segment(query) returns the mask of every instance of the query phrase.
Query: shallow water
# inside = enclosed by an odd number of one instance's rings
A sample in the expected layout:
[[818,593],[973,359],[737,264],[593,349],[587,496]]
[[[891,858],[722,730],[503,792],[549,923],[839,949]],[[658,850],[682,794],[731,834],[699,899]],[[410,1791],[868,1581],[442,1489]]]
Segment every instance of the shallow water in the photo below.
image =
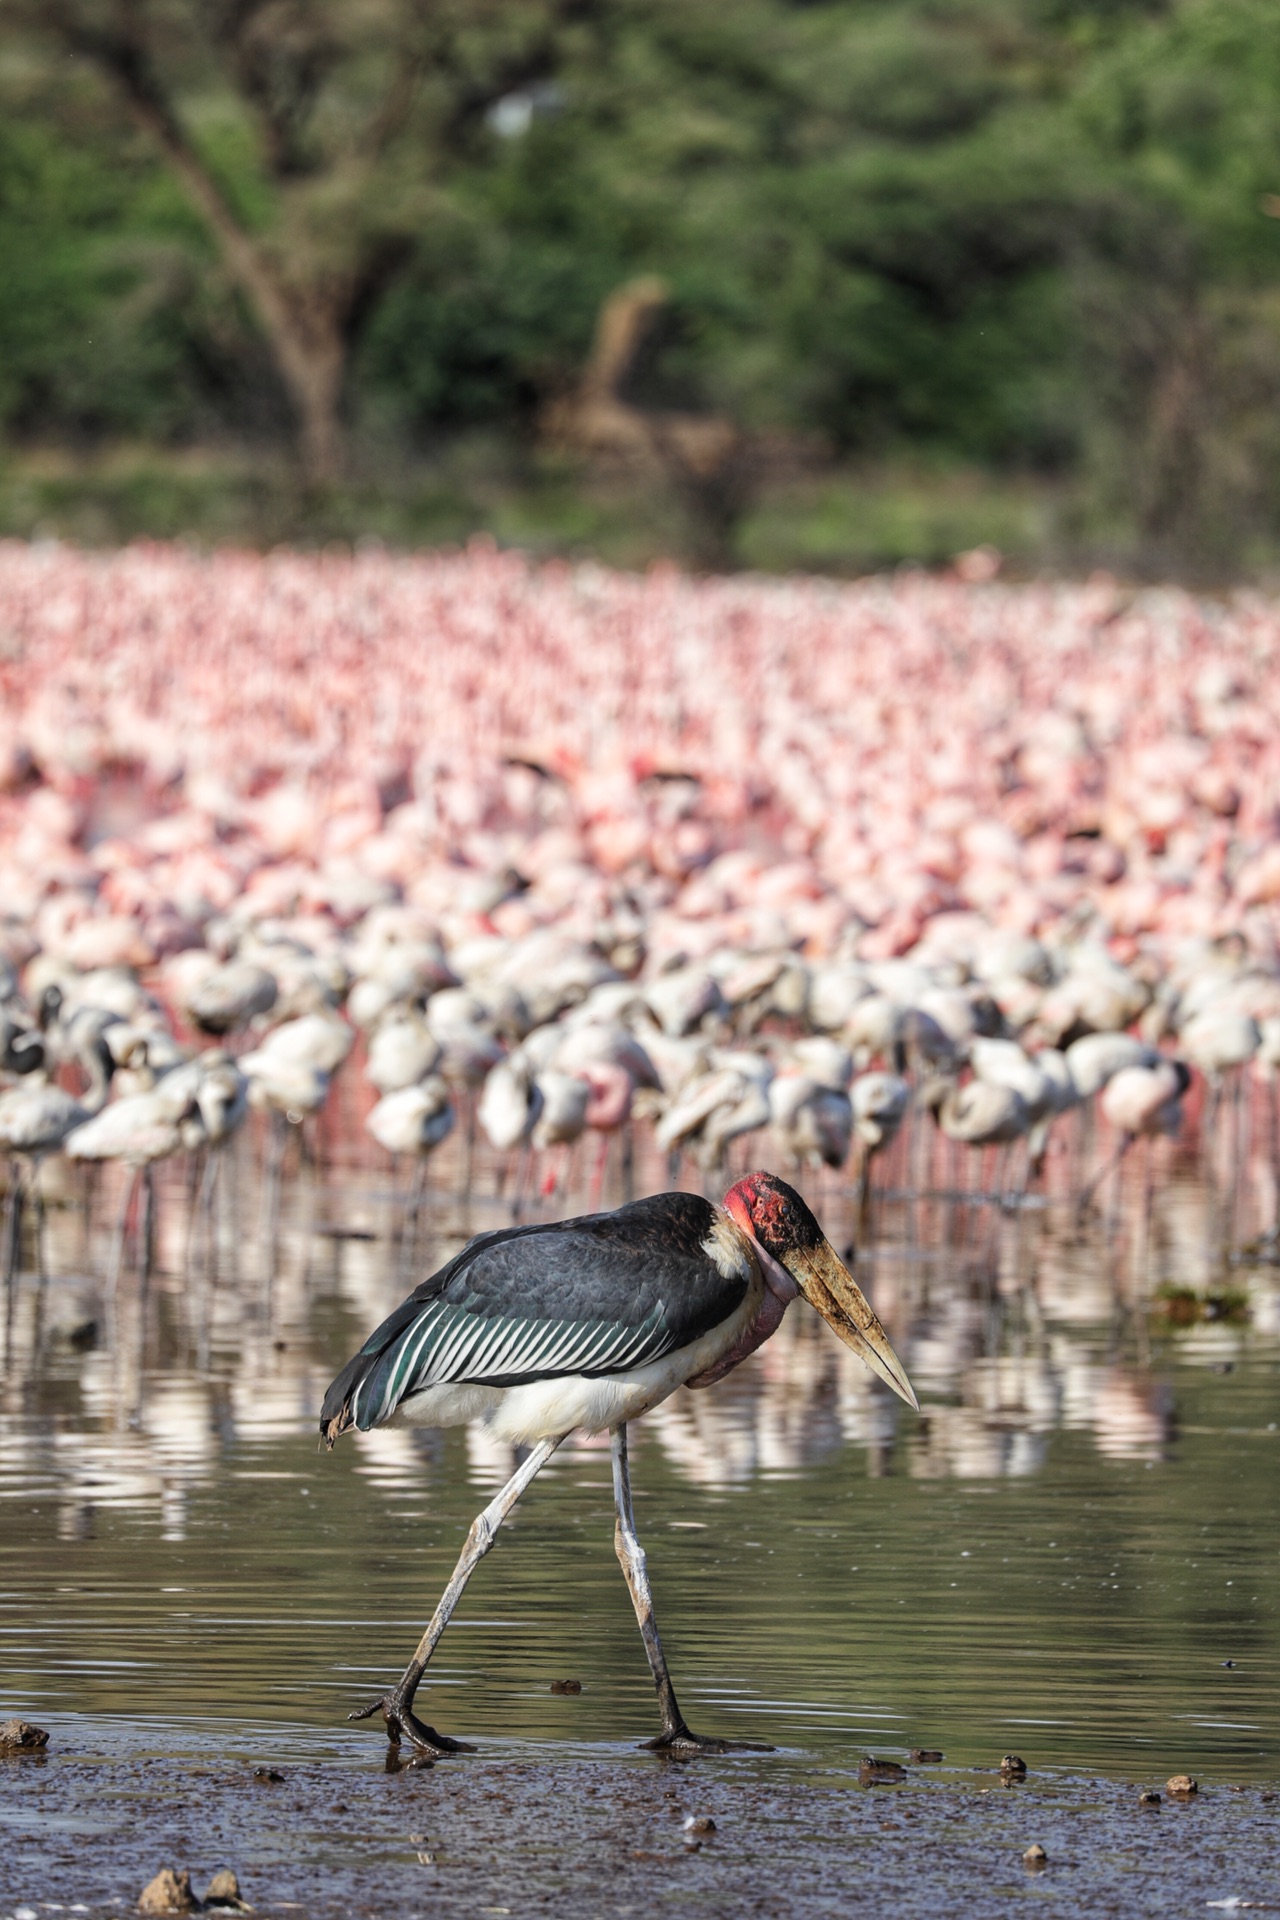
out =
[[[882,1203],[874,1253],[860,1268],[922,1397],[919,1418],[886,1394],[801,1305],[769,1346],[716,1390],[679,1396],[634,1430],[632,1476],[664,1636],[687,1717],[706,1731],[772,1741],[798,1764],[843,1765],[860,1755],[938,1746],[954,1767],[989,1766],[1011,1748],[1039,1767],[1157,1782],[1176,1769],[1236,1782],[1271,1780],[1280,1758],[1280,1339],[1272,1268],[1225,1269],[1209,1320],[1149,1310],[1163,1275],[1182,1276],[1198,1193],[1185,1179],[1148,1235],[1143,1293],[1099,1227],[1081,1241],[1054,1211]],[[51,1215],[49,1286],[26,1276],[15,1303],[0,1429],[0,1715],[122,1717],[138,1739],[248,1721],[323,1753],[380,1754],[377,1732],[344,1723],[404,1665],[474,1515],[514,1462],[477,1433],[376,1433],[318,1452],[315,1419],[329,1376],[406,1286],[406,1264],[384,1235],[387,1195],[351,1168],[291,1183],[275,1260],[250,1229],[263,1215],[244,1167],[215,1260],[185,1262],[182,1192],[162,1196],[159,1274],[146,1292],[129,1279],[110,1317],[99,1280],[100,1250],[72,1206]],[[426,1717],[480,1742],[627,1745],[654,1731],[652,1688],[614,1555],[607,1447],[567,1447],[544,1472],[478,1572],[432,1666]],[[847,1229],[847,1200],[827,1194],[824,1219]],[[421,1251],[421,1268],[457,1243],[456,1230]],[[580,1679],[580,1696],[550,1695],[551,1680]],[[437,1228],[460,1228],[452,1203],[435,1214]]]

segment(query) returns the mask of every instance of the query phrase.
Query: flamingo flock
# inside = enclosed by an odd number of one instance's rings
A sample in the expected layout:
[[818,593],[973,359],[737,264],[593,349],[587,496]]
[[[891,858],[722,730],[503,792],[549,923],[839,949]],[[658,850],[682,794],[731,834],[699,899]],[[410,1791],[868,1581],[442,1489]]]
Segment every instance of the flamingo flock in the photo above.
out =
[[[692,580],[667,567],[641,577],[529,560],[480,545],[450,556],[215,554],[143,545],[106,555],[8,543],[0,559],[0,1141],[37,1201],[43,1161],[115,1159],[138,1175],[173,1154],[204,1156],[203,1191],[248,1112],[262,1111],[276,1174],[285,1145],[356,1075],[361,1116],[378,1147],[415,1168],[407,1213],[416,1221],[430,1156],[452,1137],[467,1191],[478,1141],[497,1158],[503,1201],[517,1214],[592,1137],[597,1192],[608,1164],[630,1192],[638,1128],[677,1178],[719,1179],[769,1146],[780,1165],[848,1173],[868,1206],[876,1158],[917,1118],[934,1153],[977,1152],[1001,1191],[1037,1180],[1069,1114],[1100,1112],[1118,1161],[1133,1141],[1175,1133],[1190,1088],[1238,1142],[1244,1074],[1273,1094],[1280,1035],[1280,615],[1259,597],[1211,605],[1175,591],[1126,594],[1112,581],[1017,587],[911,574],[841,587],[818,581]],[[1111,1162],[1075,1181],[1082,1206]]]

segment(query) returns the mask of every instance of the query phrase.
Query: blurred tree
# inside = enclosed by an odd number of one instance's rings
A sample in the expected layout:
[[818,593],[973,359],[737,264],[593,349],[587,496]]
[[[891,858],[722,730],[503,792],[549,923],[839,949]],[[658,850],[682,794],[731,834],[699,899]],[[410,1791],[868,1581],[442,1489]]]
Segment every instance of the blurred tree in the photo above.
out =
[[1085,64],[1066,108],[1095,179],[1093,216],[1072,244],[1070,278],[1077,322],[1081,424],[1090,488],[1101,509],[1120,507],[1137,522],[1149,566],[1238,565],[1252,537],[1275,538],[1280,511],[1280,221],[1280,15],[1270,0],[1185,0],[1138,16]]
[[372,310],[435,210],[441,161],[465,145],[488,108],[548,70],[564,10],[553,0],[31,0],[24,18],[34,44],[56,45],[104,78],[134,123],[153,141],[207,227],[226,272],[253,311],[296,412],[304,467],[314,482],[331,481],[341,467],[340,403],[349,357]]
[[25,428],[202,438],[214,426],[267,440],[279,432],[287,389],[314,476],[334,472],[344,435],[381,454],[482,425],[535,438],[581,382],[600,314],[619,287],[656,275],[671,298],[628,379],[627,402],[656,416],[715,416],[756,447],[825,447],[834,458],[899,454],[1066,477],[1085,506],[1081,522],[1172,559],[1280,527],[1280,16],[1271,0],[204,0],[5,0],[0,33],[0,421]]

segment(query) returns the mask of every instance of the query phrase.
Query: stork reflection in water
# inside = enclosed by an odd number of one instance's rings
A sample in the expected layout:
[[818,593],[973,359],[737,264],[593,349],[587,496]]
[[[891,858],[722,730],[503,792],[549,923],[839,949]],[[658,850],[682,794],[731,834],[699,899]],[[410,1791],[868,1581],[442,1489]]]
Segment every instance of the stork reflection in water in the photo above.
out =
[[457,1751],[460,1743],[419,1720],[412,1707],[424,1671],[472,1572],[529,1483],[570,1433],[611,1431],[616,1518],[615,1541],[657,1690],[663,1729],[651,1746],[682,1754],[725,1750],[734,1743],[697,1736],[681,1714],[664,1656],[632,1508],[626,1426],[683,1386],[703,1387],[720,1379],[777,1331],[789,1301],[802,1294],[849,1347],[914,1408],[916,1397],[879,1321],[802,1197],[776,1176],[758,1171],[735,1184],[721,1206],[687,1193],[663,1193],[602,1214],[481,1234],[412,1293],[332,1382],[323,1404],[320,1430],[330,1447],[341,1433],[392,1424],[441,1427],[482,1419],[497,1439],[532,1448],[512,1478],[474,1522],[453,1575],[407,1669],[391,1691],[353,1719],[383,1715],[393,1745],[406,1737],[428,1753]]

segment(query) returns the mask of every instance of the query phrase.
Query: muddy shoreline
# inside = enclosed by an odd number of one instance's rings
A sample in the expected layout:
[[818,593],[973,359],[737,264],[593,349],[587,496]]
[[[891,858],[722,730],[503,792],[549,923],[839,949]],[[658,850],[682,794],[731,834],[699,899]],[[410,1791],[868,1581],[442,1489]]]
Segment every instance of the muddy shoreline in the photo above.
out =
[[[910,1767],[900,1785],[859,1785],[857,1752],[843,1766],[797,1751],[676,1764],[624,1747],[484,1743],[471,1755],[388,1771],[382,1744],[265,1729],[245,1734],[55,1716],[48,1752],[0,1763],[1,1916],[21,1907],[102,1916],[129,1911],[160,1867],[187,1868],[199,1895],[219,1868],[233,1868],[254,1911],[326,1920],[389,1914],[627,1916],[674,1904],[704,1915],[828,1916],[863,1910],[996,1916],[1046,1901],[1056,1912],[1157,1915],[1203,1913],[1226,1902],[1280,1908],[1280,1802],[1271,1788],[1203,1778],[1194,1800],[1142,1806],[1139,1791],[1163,1782],[1086,1778],[1032,1766],[1025,1783],[1003,1785],[998,1770]],[[1023,1862],[1035,1844],[1048,1856],[1040,1869]]]

